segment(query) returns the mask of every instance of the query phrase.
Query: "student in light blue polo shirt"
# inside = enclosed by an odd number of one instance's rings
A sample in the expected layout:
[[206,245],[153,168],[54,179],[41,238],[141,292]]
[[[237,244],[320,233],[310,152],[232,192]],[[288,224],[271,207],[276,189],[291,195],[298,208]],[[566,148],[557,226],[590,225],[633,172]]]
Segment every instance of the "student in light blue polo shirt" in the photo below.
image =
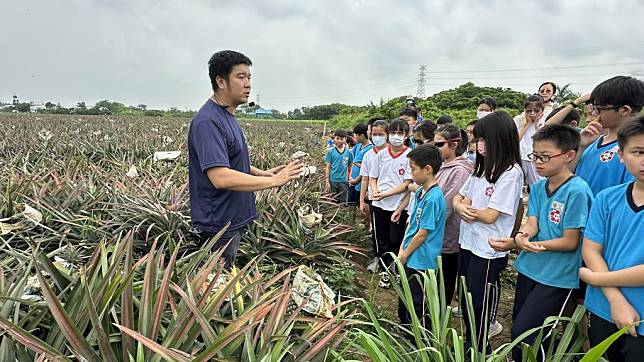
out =
[[[567,303],[571,299],[573,290],[579,286],[578,270],[581,265],[580,241],[592,202],[592,192],[586,182],[572,173],[568,165],[575,159],[580,140],[580,136],[575,129],[565,125],[545,125],[533,135],[533,152],[526,156],[534,163],[538,176],[545,177],[532,185],[529,200],[527,225],[512,239],[497,242],[490,241],[491,247],[506,250],[513,246],[522,250],[515,263],[515,267],[518,273],[513,312],[513,323],[511,333],[513,341],[528,330],[541,326],[549,316],[561,316]],[[513,351],[513,357],[516,362],[522,360],[521,346],[517,346]],[[551,331],[544,331],[544,339],[541,352],[550,339]],[[534,333],[522,341],[532,344],[538,333]]]
[[[412,296],[414,311],[423,324],[425,328],[429,329],[430,320],[426,306],[422,284],[422,280],[419,274],[428,269],[436,269],[436,259],[441,253],[445,227],[446,207],[442,192],[438,186],[435,176],[442,164],[440,150],[432,145],[427,144],[417,147],[408,154],[412,176],[416,184],[421,185],[413,196],[416,201],[409,218],[409,223],[398,254],[399,259],[404,266]],[[399,300],[398,315],[402,324],[411,324],[411,317],[410,312],[401,300]]]
[[640,116],[626,123],[618,132],[619,156],[630,173],[636,177],[636,182],[611,187],[599,193],[594,202],[585,232],[582,252],[587,268],[580,269],[580,275],[588,284],[585,303],[590,313],[589,340],[593,347],[621,328],[630,326],[629,334],[622,336],[610,346],[605,356],[611,361],[641,361],[644,355],[644,323],[637,325],[644,317],[644,274],[642,270],[644,263],[644,116]]
[[348,202],[351,204],[358,204],[360,200],[359,199],[361,187],[362,176],[360,175],[360,171],[365,154],[373,148],[373,145],[369,139],[367,132],[369,127],[366,124],[362,123],[354,127],[353,131],[357,141],[352,150],[353,161],[349,181],[349,189]]
[[347,132],[343,130],[336,130],[334,133],[334,147],[328,150],[325,158],[326,166],[325,171],[326,187],[325,192],[331,192],[334,198],[337,203],[347,203],[348,199],[348,193],[349,169],[353,160],[353,154],[346,144]]

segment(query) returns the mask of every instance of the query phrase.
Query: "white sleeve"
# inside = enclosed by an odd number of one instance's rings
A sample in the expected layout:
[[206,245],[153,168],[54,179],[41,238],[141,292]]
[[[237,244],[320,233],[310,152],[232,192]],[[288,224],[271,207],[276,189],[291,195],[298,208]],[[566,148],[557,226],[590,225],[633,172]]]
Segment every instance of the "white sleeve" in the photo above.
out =
[[474,176],[472,175],[470,175],[467,179],[466,181],[460,189],[459,192],[459,194],[467,198],[472,199],[470,187],[471,187],[472,180]]
[[381,153],[377,153],[372,159],[373,162],[371,164],[368,171],[369,173],[369,177],[373,178],[377,178],[379,177],[380,159]]
[[360,169],[359,175],[364,177],[368,177],[369,175],[369,164],[371,157],[371,151],[368,151],[366,155],[363,158]]
[[413,177],[411,172],[411,168],[409,162],[407,162],[405,168],[404,176],[403,179],[406,180],[413,180]]
[[503,173],[496,182],[494,192],[487,206],[500,212],[511,216],[515,214],[518,201],[521,196],[522,186],[524,181],[522,172],[515,166]]

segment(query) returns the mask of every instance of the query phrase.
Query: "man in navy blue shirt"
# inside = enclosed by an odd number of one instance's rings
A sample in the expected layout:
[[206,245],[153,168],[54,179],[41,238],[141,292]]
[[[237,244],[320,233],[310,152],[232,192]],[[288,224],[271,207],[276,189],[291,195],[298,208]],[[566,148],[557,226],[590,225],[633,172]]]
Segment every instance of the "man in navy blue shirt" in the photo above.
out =
[[298,161],[267,171],[260,170],[250,165],[248,148],[242,131],[235,117],[236,108],[240,105],[248,102],[251,86],[250,59],[238,52],[226,50],[215,53],[209,61],[209,75],[214,93],[193,117],[188,134],[189,166],[189,187],[191,214],[193,230],[199,235],[198,247],[204,244],[230,222],[230,226],[215,245],[215,250],[229,244],[223,254],[227,269],[233,265],[244,229],[256,216],[255,196],[253,192],[283,185],[299,176],[301,165]]

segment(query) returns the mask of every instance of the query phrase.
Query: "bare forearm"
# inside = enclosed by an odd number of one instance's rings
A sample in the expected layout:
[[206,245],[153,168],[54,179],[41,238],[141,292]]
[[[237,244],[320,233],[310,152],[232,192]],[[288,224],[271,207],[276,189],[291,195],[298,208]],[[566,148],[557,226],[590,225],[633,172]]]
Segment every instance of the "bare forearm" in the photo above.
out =
[[361,183],[360,198],[359,200],[361,203],[365,201],[366,199],[367,192],[368,186],[368,181],[369,181],[368,177],[364,177],[363,179],[362,177]]
[[407,192],[403,198],[400,204],[397,208],[396,211],[401,212],[406,209],[407,206],[409,205],[411,194],[410,192]]
[[[585,244],[582,248],[582,255],[585,262],[589,269],[590,269],[594,272],[609,272],[609,269],[602,255],[601,250],[593,250]],[[607,287],[601,287],[602,291],[609,302],[611,303],[616,300],[625,299],[619,288],[615,287]],[[587,239],[583,242],[586,243]]]
[[624,269],[614,271],[593,273],[592,285],[604,287],[618,287],[622,286],[627,287],[639,287],[644,286],[644,263],[639,265]]
[[477,212],[477,220],[486,224],[493,224],[497,220],[500,215],[500,212],[496,210],[490,208],[486,208],[484,209],[478,209]]
[[566,117],[574,108],[571,104],[568,104],[562,109],[545,122],[547,124],[561,124],[562,122]]
[[409,256],[419,247],[424,243],[427,238],[428,234],[429,236],[429,231],[425,229],[419,229],[419,230],[414,236],[412,239],[411,243],[404,249],[405,255]]
[[207,175],[212,184],[219,189],[224,189],[232,191],[245,192],[251,192],[271,188],[276,186],[274,179],[271,177],[254,176],[228,168],[222,168],[208,169]]
[[268,177],[273,175],[271,173],[257,168],[253,166],[251,166],[251,170],[250,171],[251,175],[256,176]]
[[408,180],[407,180],[402,183],[402,184],[395,187],[385,192],[384,193],[383,197],[387,197],[399,194],[404,192],[407,191],[408,185],[412,182]]

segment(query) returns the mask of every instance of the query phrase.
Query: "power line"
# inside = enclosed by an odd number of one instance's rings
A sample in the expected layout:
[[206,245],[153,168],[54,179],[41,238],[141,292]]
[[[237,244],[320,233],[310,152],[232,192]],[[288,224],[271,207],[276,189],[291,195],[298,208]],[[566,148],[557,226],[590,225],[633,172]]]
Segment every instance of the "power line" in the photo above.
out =
[[444,74],[475,73],[483,73],[506,72],[523,71],[546,70],[569,69],[591,68],[602,67],[621,66],[632,65],[639,65],[644,64],[644,62],[629,62],[627,63],[611,63],[588,65],[561,66],[547,67],[518,68],[498,69],[488,69],[470,70],[448,71],[432,71],[427,73],[434,74]]

